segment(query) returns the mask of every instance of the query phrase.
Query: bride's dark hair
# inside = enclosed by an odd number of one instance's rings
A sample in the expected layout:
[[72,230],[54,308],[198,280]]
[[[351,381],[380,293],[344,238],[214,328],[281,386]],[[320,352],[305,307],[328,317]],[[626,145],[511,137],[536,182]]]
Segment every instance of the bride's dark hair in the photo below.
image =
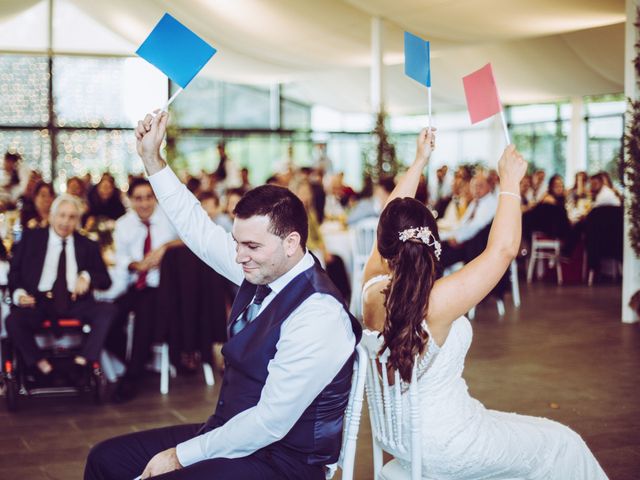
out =
[[437,275],[437,260],[433,246],[428,246],[417,239],[403,241],[399,239],[399,233],[407,228],[428,227],[439,242],[436,220],[425,205],[412,198],[398,198],[390,202],[382,212],[377,229],[377,244],[380,255],[387,260],[391,270],[391,276],[388,286],[384,291],[386,318],[383,334],[384,341],[381,352],[389,347],[390,353],[389,360],[390,366],[397,370],[404,381],[410,381],[415,357],[424,353],[429,335],[422,325],[428,310],[430,292]]

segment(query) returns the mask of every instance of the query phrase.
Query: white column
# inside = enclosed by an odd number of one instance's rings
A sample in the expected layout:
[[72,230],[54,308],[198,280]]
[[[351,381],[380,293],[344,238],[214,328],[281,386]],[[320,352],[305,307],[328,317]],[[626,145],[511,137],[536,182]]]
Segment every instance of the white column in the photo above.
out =
[[575,174],[579,171],[586,171],[587,167],[586,160],[586,147],[584,117],[584,102],[582,97],[572,97],[571,102],[572,107],[570,129],[568,137],[568,152],[565,170],[565,184],[569,187],[573,186],[573,181]]
[[383,91],[383,31],[384,25],[381,17],[373,17],[371,24],[371,63],[370,86],[370,93],[371,109],[373,114],[379,112],[384,104]]
[[[629,238],[630,220],[625,213],[624,231],[623,274],[622,309],[622,321],[625,323],[634,323],[640,320],[637,314],[628,305],[631,297],[636,291],[640,290],[640,261],[631,247]],[[633,24],[636,21],[637,9],[640,4],[640,0],[626,0],[626,11],[627,15],[625,33],[625,97],[636,99],[638,98],[638,89],[637,84],[638,78],[634,69],[633,60],[636,55],[634,46],[637,41],[637,27]]]
[[270,90],[270,129],[275,130],[281,128],[281,88],[280,84],[272,84]]

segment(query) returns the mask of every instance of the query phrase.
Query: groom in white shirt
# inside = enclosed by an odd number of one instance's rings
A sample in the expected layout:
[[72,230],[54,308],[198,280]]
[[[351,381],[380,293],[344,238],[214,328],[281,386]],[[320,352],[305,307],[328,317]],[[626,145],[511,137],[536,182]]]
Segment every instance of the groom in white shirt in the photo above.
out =
[[159,152],[166,128],[167,113],[147,117],[136,128],[138,154],[142,157],[158,200],[186,245],[206,263],[240,287],[229,320],[229,340],[224,348],[225,372],[219,400],[214,414],[204,424],[182,425],[126,435],[105,441],[93,448],[87,461],[84,479],[113,479],[141,477],[204,479],[324,479],[324,466],[337,462],[341,445],[342,420],[350,389],[355,346],[361,335],[361,327],[342,301],[339,292],[305,248],[308,229],[306,212],[300,200],[287,189],[268,185],[256,188],[247,193],[236,207],[232,235],[213,223],[194,197],[166,165]]

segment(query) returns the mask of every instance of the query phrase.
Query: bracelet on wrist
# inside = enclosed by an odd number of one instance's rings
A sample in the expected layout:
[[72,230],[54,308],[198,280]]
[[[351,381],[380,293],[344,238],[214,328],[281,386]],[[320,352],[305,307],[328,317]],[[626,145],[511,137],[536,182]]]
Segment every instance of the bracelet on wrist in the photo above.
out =
[[517,198],[519,200],[521,200],[521,195],[512,192],[506,191],[501,191],[500,190],[499,195],[503,195],[510,196]]

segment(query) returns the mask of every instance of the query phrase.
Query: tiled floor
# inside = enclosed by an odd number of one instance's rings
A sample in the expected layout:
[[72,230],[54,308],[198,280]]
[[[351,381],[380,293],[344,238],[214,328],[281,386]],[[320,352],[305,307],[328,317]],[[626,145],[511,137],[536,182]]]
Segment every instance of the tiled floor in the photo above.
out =
[[[620,286],[602,285],[593,288],[536,284],[523,290],[523,305],[519,311],[510,307],[508,297],[506,317],[498,319],[492,300],[480,306],[474,323],[474,340],[467,362],[466,376],[472,394],[490,408],[548,417],[565,423],[580,433],[594,452],[612,480],[640,479],[640,402],[638,398],[640,355],[640,324],[626,325],[620,323]],[[150,376],[143,394],[128,404],[97,406],[77,398],[36,399],[24,401],[20,413],[10,414],[0,407],[0,478],[4,480],[21,479],[81,479],[84,461],[89,448],[101,439],[119,434],[170,424],[200,421],[206,418],[215,404],[218,389],[205,387],[200,377],[179,378],[172,382],[170,394],[164,397],[158,394],[158,379]],[[366,416],[361,429],[356,462],[356,479],[372,479],[370,430]]]

